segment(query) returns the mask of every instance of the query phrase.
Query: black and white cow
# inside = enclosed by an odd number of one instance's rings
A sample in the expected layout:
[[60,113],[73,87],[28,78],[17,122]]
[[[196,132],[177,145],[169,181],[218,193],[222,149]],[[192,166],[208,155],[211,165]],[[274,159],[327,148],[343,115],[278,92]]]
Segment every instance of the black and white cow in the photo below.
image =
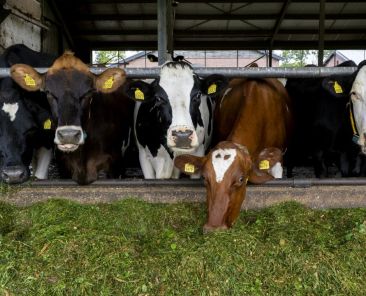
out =
[[362,61],[358,66],[358,71],[353,75],[355,76],[353,82],[350,93],[351,105],[355,127],[354,133],[356,134],[355,142],[359,145],[363,154],[366,154],[366,61]]
[[[45,95],[40,92],[27,92],[20,88],[10,77],[0,79],[0,178],[3,182],[10,183],[20,183],[25,181],[30,177],[29,166],[33,157],[33,172],[35,177],[39,179],[46,179],[48,175],[48,169],[52,156],[53,141],[54,133],[52,130],[52,121],[50,109]],[[9,67],[15,63],[28,63],[36,67],[46,67],[51,65],[54,58],[49,55],[36,52],[23,45],[19,44],[8,47],[0,58],[0,67]]]
[[203,156],[211,141],[213,112],[216,97],[227,84],[225,77],[217,75],[211,75],[204,79],[199,78],[188,63],[182,62],[167,62],[161,67],[160,77],[150,84],[140,81],[131,82],[125,89],[128,96],[138,102],[135,107],[134,118],[134,124],[136,139],[139,151],[140,164],[145,178],[179,178],[179,171],[174,167],[173,160],[176,155],[187,153],[199,156]]
[[[288,165],[287,176],[292,177],[292,166],[297,162],[307,156],[311,156],[316,177],[328,177],[328,168],[334,163],[337,165],[342,176],[346,177],[363,175],[362,170],[362,157],[360,157],[360,146],[366,153],[365,142],[366,125],[362,126],[366,116],[362,113],[366,112],[366,106],[362,104],[362,94],[366,80],[366,70],[361,66],[358,71],[350,75],[334,75],[330,77],[303,79],[296,78],[287,80],[286,88],[292,99],[294,112],[295,126],[294,137],[287,154]],[[353,61],[347,61],[337,66],[350,67],[357,66]],[[360,133],[356,132],[355,125]]]

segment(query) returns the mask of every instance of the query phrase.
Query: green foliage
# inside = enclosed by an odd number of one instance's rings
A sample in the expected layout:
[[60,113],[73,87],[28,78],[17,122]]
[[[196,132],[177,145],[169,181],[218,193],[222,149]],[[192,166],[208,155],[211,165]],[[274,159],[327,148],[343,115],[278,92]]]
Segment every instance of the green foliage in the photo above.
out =
[[98,64],[103,64],[119,63],[123,62],[123,57],[125,56],[125,52],[123,51],[96,51],[95,54],[95,63]]
[[[309,63],[307,61],[309,57],[317,55],[318,51],[314,50],[285,50],[283,51],[282,52],[282,57],[283,59],[281,63],[281,67],[303,67]],[[324,50],[324,60],[334,51],[332,50]]]
[[12,208],[16,223],[12,231],[0,237],[0,293],[14,295],[360,295],[360,291],[366,291],[366,240],[365,225],[366,209],[314,211],[294,203],[284,203],[264,210],[242,212],[236,224],[231,230],[203,235],[202,228],[205,218],[205,204],[175,204],[167,205],[153,204],[132,200],[126,200],[111,204],[82,205],[62,200],[53,200],[24,208]]

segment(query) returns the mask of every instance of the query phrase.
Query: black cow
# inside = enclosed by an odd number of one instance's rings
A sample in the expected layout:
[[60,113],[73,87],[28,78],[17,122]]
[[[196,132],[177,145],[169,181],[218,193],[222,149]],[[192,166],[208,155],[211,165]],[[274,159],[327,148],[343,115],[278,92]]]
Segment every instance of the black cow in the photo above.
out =
[[[34,159],[33,166],[34,176],[40,179],[46,179],[48,175],[48,167],[52,157],[53,137],[51,112],[45,95],[40,92],[27,92],[20,88],[10,77],[0,79],[0,173],[2,181],[8,183],[20,183],[26,181],[30,176],[29,168],[32,158]],[[36,67],[47,67],[51,65],[54,59],[52,56],[34,51],[23,45],[19,44],[8,47],[0,58],[0,67],[9,67],[15,63],[27,63]]]
[[131,82],[126,88],[127,95],[138,102],[135,107],[134,118],[135,133],[139,151],[140,164],[145,178],[164,178],[179,177],[179,170],[174,168],[173,161],[175,155],[190,153],[202,157],[210,144],[212,133],[212,123],[214,99],[226,85],[226,79],[218,75],[213,75],[201,80],[193,71],[190,65],[184,62],[168,62],[161,67],[160,77],[150,84],[140,81]]
[[[46,74],[39,74],[30,66],[19,64],[12,66],[11,73],[14,80],[25,89],[31,91],[41,90],[47,93],[49,103],[53,114],[57,122],[56,132],[54,141],[59,150],[66,153],[60,156],[63,163],[63,173],[70,174],[74,180],[80,184],[88,184],[96,180],[99,172],[104,171],[108,176],[115,177],[120,176],[122,154],[129,142],[131,132],[133,108],[134,103],[127,98],[123,96],[121,88],[126,79],[125,71],[118,68],[111,68],[98,75],[93,74],[85,64],[70,52],[66,52],[56,60]],[[24,77],[29,77],[33,83],[28,85],[25,81]]]
[[[351,176],[359,174],[358,155],[358,149],[352,141],[353,136],[349,110],[347,106],[349,101],[349,95],[352,85],[354,79],[354,75],[335,75],[335,76],[324,78],[318,78],[300,79],[296,78],[287,80],[286,88],[292,100],[295,124],[295,128],[292,140],[286,156],[287,164],[287,176],[292,178],[292,170],[294,165],[303,164],[309,156],[313,164],[315,177],[328,177],[328,170],[331,165],[335,163],[340,170],[342,176]],[[357,65],[352,61],[348,61],[338,65],[342,67],[354,67]]]

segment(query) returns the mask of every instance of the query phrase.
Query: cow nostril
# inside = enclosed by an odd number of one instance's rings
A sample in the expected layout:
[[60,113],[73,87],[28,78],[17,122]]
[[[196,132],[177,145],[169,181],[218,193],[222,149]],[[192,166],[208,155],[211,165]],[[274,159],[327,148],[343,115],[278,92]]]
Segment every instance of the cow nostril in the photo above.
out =
[[78,129],[62,129],[57,131],[57,136],[59,140],[62,144],[79,144],[80,141],[82,136],[82,131]]
[[8,183],[17,183],[22,182],[25,178],[27,173],[25,168],[21,166],[15,166],[11,167],[7,167],[3,169],[1,173],[1,177],[3,180],[4,181]]
[[173,130],[172,132],[172,136],[178,138],[190,138],[193,134],[193,132],[194,131],[186,129],[188,130]]

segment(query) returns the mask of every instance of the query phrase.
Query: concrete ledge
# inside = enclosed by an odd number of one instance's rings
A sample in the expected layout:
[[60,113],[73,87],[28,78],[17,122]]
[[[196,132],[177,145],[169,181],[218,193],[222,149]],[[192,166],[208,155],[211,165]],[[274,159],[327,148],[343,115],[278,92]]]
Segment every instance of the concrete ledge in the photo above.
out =
[[[127,182],[108,180],[108,182],[100,181],[95,184],[87,186],[79,186],[70,181],[61,181],[53,182],[52,187],[50,182],[35,182],[32,184],[24,186],[15,186],[6,194],[0,195],[1,200],[17,205],[23,206],[53,198],[62,198],[76,201],[82,203],[106,203],[128,198],[135,198],[154,203],[200,202],[205,202],[206,191],[201,181],[181,180],[176,181],[172,180],[162,181],[150,180],[138,180]],[[274,181],[273,185],[248,186],[247,191],[247,196],[242,208],[245,209],[260,209],[278,203],[286,201],[297,201],[309,207],[321,209],[326,208],[343,208],[366,207],[366,185],[345,185],[341,186],[327,185],[319,185],[299,187],[294,187],[277,184],[282,182]]]

